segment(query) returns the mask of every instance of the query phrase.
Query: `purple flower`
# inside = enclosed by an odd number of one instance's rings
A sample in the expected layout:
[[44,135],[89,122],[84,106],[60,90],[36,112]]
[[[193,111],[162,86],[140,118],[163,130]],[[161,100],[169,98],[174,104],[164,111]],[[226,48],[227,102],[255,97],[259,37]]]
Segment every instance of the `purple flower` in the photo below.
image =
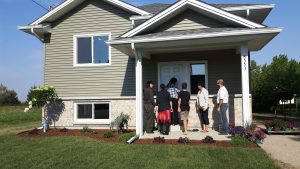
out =
[[237,127],[232,128],[229,130],[229,134],[231,134],[233,136],[242,136],[246,135],[246,129],[245,128],[241,126],[237,126]]
[[253,132],[249,132],[248,134],[251,138],[255,139],[264,140],[266,137],[266,133],[265,135],[264,131],[260,130],[257,130]]

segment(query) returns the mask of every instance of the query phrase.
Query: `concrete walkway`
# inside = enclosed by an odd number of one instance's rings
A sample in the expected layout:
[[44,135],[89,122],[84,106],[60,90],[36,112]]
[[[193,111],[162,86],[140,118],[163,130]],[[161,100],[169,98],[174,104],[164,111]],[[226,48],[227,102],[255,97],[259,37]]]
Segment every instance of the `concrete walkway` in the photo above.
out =
[[180,130],[179,126],[171,126],[171,133],[170,131],[169,135],[162,135],[157,131],[156,130],[153,134],[149,134],[145,133],[141,139],[152,139],[159,136],[163,137],[166,139],[178,139],[181,137],[187,137],[192,140],[201,140],[205,138],[206,136],[210,136],[213,137],[214,140],[222,141],[226,140],[230,140],[229,135],[219,135],[219,133],[218,132],[213,130],[210,128],[208,133],[204,133],[200,132],[200,128],[198,132],[194,132],[190,131],[189,130],[188,135],[184,135]]
[[268,135],[264,142],[261,146],[272,158],[291,165],[296,168],[300,169],[300,135],[293,136],[291,135]]

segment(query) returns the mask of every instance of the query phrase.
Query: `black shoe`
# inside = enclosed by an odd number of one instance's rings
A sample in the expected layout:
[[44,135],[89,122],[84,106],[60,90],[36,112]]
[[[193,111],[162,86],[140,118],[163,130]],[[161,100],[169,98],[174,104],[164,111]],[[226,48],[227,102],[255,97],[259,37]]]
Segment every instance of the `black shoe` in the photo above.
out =
[[216,142],[211,136],[207,136],[201,141],[204,143],[210,143],[211,144]]
[[178,143],[186,143],[184,138],[181,137],[178,139]]

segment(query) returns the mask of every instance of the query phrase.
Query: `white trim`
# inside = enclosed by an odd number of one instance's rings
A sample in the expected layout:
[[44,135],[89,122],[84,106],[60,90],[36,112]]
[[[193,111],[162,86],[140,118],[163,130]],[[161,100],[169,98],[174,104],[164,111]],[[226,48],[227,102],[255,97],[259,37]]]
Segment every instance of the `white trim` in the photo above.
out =
[[228,7],[222,8],[223,10],[230,11],[235,11],[246,10],[250,9],[248,10],[263,9],[267,9],[274,8],[275,6],[275,4],[268,4],[264,5],[259,5],[243,6],[243,5],[235,7]]
[[[108,45],[109,50],[109,63],[94,63],[94,38],[92,37],[99,36],[104,36],[102,35],[108,36],[108,41],[111,40],[111,34],[110,32],[108,33],[99,33],[89,34],[73,35],[73,67],[95,67],[108,66],[112,66],[111,47],[112,46]],[[83,37],[90,37],[92,42],[91,41],[92,49],[92,63],[88,64],[81,64],[77,63],[78,59],[78,55],[77,51],[78,47],[77,44],[77,39]]]
[[147,15],[143,15],[141,16],[135,15],[130,17],[130,20],[141,20],[148,19],[154,16],[151,14]]
[[118,0],[106,0],[104,1],[110,2],[114,4],[124,8],[125,9],[132,11],[141,15],[147,15],[151,14],[147,12],[134,6],[123,2]]
[[[55,14],[59,12],[62,12],[63,9],[67,7],[71,4],[76,2],[77,3],[74,8],[80,4],[81,3],[85,1],[83,0],[67,0],[58,6],[41,17],[29,25],[37,25],[45,21],[49,18]],[[127,10],[132,12],[137,13],[141,15],[147,15],[151,14],[147,12],[131,5],[118,0],[103,0],[109,3]]]
[[[197,61],[183,61],[165,62],[159,62],[157,67],[158,75],[158,80],[157,91],[159,91],[159,86],[162,82],[161,81],[161,66],[171,65],[176,64],[181,64],[185,70],[186,76],[184,76],[185,78],[185,80],[188,85],[188,91],[192,92],[191,91],[190,87],[191,87],[190,81],[191,81],[190,77],[191,75],[190,66],[193,64],[205,64],[205,83],[207,91],[208,89],[208,60],[201,60]],[[192,96],[195,95],[197,94],[192,94]]]
[[[77,124],[110,124],[112,115],[111,112],[111,102],[107,101],[102,101],[104,102],[74,102],[74,123]],[[94,114],[95,104],[108,104],[109,106],[109,119],[94,119]],[[92,105],[92,119],[78,119],[78,111],[77,106],[79,105],[83,105],[86,104]]]
[[143,95],[143,83],[142,85],[143,78],[142,59],[142,55],[140,51],[135,49],[134,46],[134,44],[132,44],[132,48],[135,52],[136,53],[135,60],[136,83],[136,135],[138,135],[141,137],[143,134]]
[[241,79],[242,85],[241,83],[242,89],[242,101],[243,119],[243,123],[245,127],[247,124],[251,124],[251,120],[250,105],[250,94],[249,69],[249,53],[248,46],[245,44],[240,46],[241,55],[240,53],[241,65]]
[[175,11],[187,5],[191,5],[198,8],[214,14],[227,19],[245,26],[251,28],[261,28],[266,27],[243,18],[230,13],[202,2],[194,0],[181,0],[176,3],[162,12],[156,15],[142,24],[121,36],[122,37],[131,37],[136,35],[141,32],[155,23],[171,14]]
[[196,39],[205,38],[218,37],[235,36],[246,35],[261,34],[278,33],[282,31],[282,29],[280,28],[263,28],[259,29],[240,30],[228,31],[220,32],[206,33],[202,33],[197,35],[193,34],[187,35],[180,35],[161,37],[148,37],[136,39],[130,39],[117,40],[109,41],[108,44],[117,45],[115,44],[134,43],[138,43],[153,42],[168,41],[181,40]]

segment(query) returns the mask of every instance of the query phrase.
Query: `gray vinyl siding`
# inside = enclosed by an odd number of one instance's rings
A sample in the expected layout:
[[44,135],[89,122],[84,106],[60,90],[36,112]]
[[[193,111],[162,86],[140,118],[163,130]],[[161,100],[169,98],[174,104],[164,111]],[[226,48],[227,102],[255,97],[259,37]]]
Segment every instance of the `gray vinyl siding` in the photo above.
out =
[[103,97],[126,96],[135,96],[135,64],[133,59],[113,48],[111,50],[111,66],[83,67],[73,67],[73,35],[100,33],[111,33],[112,37],[113,38],[117,37],[132,28],[131,22],[129,19],[132,14],[99,0],[90,0],[85,2],[58,20],[54,22],[51,36],[48,37],[48,42],[45,46],[45,73],[44,71],[45,84],[50,84],[55,86],[60,97]]
[[169,21],[168,21],[157,28],[152,32],[172,31],[176,31],[192,29],[214,28],[225,27],[229,27],[227,24],[220,22],[214,19],[208,17],[202,14],[196,12],[192,10],[187,10],[174,17]]
[[148,65],[143,67],[144,74],[143,72],[144,81],[153,80],[157,85],[158,79],[158,75],[157,70],[158,68],[157,63],[162,62],[187,61],[197,61],[206,60],[208,64],[208,88],[210,94],[216,94],[218,89],[217,90],[216,81],[219,79],[224,79],[227,88],[230,94],[241,94],[241,66],[240,57],[238,53],[237,55],[235,50],[219,50],[217,51],[191,52],[187,53],[160,54],[152,55],[151,60],[145,60],[143,65]]

